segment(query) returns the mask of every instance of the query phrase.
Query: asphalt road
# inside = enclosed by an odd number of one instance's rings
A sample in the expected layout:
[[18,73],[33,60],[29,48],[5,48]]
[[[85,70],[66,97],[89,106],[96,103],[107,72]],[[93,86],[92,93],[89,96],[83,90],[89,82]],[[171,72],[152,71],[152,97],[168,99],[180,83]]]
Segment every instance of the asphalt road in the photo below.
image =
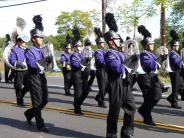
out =
[[[64,89],[53,88],[49,88],[49,102],[43,113],[45,120],[46,124],[50,129],[49,133],[40,132],[35,128],[35,124],[31,127],[26,124],[25,119],[23,113],[28,106],[24,108],[17,107],[15,103],[15,93],[13,89],[13,85],[11,84],[0,83],[0,138],[55,138],[59,137],[66,138],[101,138],[105,137],[106,129],[106,115],[108,112],[108,108],[105,109],[97,107],[97,104],[94,98],[97,93],[95,92],[91,92],[82,107],[85,114],[84,116],[77,116],[73,114],[73,96],[64,96]],[[184,137],[184,102],[179,100],[179,104],[183,107],[183,109],[179,110],[170,108],[170,104],[163,98],[154,109],[153,112],[153,117],[156,122],[161,122],[156,127],[152,127],[142,124],[142,120],[141,116],[137,112],[135,115],[135,138],[182,138]],[[63,77],[48,77],[48,85],[63,85]],[[142,98],[139,94],[135,96],[136,104],[137,109],[142,102]],[[120,131],[122,124],[123,111],[121,111],[118,126],[118,136]],[[25,97],[26,103],[30,103],[30,96],[28,92]],[[108,97],[106,94],[106,103],[108,106]],[[96,81],[93,88],[96,88]],[[170,93],[165,93],[167,96]],[[135,86],[138,90],[137,86]]]

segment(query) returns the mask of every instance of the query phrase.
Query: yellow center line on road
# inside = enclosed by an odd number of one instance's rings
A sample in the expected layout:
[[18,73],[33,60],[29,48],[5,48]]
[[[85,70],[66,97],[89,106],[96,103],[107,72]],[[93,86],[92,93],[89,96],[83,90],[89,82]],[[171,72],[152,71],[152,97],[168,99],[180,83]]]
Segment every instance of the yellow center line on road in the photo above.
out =
[[[175,131],[183,132],[184,134],[184,126],[175,125],[171,124],[167,124],[159,122],[157,122],[155,128],[166,129],[166,130]],[[74,111],[73,110],[73,109],[58,107],[51,106],[47,106],[43,109],[46,111],[57,112],[66,114],[71,115],[75,115]],[[96,119],[101,119],[106,120],[107,118],[107,114],[94,112],[88,111],[83,111],[84,115],[82,116],[85,117]],[[0,99],[0,104],[6,104],[15,106],[17,105],[15,101],[1,100]],[[137,125],[148,126],[144,124],[143,121],[136,119],[135,118],[134,123]],[[25,107],[26,108],[30,108],[31,106],[30,102],[29,104],[28,102]],[[121,122],[123,122],[123,117],[119,117],[118,120]]]

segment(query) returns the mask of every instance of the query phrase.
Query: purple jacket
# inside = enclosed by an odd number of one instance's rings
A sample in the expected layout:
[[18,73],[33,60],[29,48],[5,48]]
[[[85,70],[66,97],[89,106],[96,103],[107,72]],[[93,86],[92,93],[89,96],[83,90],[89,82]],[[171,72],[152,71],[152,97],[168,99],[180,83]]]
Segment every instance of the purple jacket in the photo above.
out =
[[101,49],[97,49],[94,54],[96,67],[99,68],[104,66],[105,65],[105,61],[104,56],[105,58],[106,51]]
[[181,58],[179,54],[177,52],[173,51],[172,51],[170,52],[169,53],[169,59],[170,65],[172,70],[176,70],[182,68],[183,67],[183,63]]
[[18,62],[23,63],[25,60],[25,49],[23,49],[19,47],[14,47],[11,51],[9,59],[9,61],[12,66],[14,66],[16,62]]
[[140,59],[141,65],[144,71],[147,72],[152,72],[156,71],[156,70],[158,67],[158,65],[156,61],[156,56],[152,53],[148,51],[144,50],[140,55]]
[[36,70],[37,73],[40,72],[40,67],[39,69],[37,61],[43,59],[44,57],[42,49],[34,47],[35,46],[32,46],[26,50],[25,54],[28,67],[28,69],[32,70],[30,69]]
[[69,63],[70,65],[70,58],[71,54],[64,52],[65,53],[61,54],[61,58],[60,62],[62,65],[65,61],[65,63]]
[[122,75],[125,73],[125,68],[123,64],[124,62],[124,57],[123,53],[121,53],[118,51],[110,49],[110,50],[107,51],[105,55],[105,61],[107,69],[117,74]]
[[79,70],[81,67],[81,63],[84,58],[81,53],[75,52],[70,56],[70,61],[72,69]]

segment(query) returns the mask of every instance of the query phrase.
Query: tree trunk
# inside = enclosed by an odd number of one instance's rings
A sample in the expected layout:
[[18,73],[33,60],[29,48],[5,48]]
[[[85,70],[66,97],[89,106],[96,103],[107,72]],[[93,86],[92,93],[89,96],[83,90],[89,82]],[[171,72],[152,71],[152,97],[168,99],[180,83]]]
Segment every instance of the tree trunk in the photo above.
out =
[[165,11],[166,9],[164,4],[161,4],[161,18],[160,22],[161,26],[161,46],[166,46],[166,22]]
[[133,39],[135,39],[136,31],[136,26],[134,26],[134,28]]
[[102,0],[102,33],[105,33],[106,29],[105,18],[107,6],[107,0]]

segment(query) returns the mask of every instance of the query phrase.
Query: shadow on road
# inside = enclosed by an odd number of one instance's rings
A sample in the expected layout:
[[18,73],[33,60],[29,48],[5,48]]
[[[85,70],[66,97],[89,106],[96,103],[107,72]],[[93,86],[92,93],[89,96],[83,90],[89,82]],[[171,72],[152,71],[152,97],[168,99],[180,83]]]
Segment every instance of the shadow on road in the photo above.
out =
[[[73,101],[65,100],[57,98],[54,98],[50,97],[49,100],[49,102],[53,102],[62,103],[69,104],[73,105]],[[81,104],[85,106],[97,107],[97,104],[92,104],[83,102],[85,103]]]
[[[170,106],[168,105],[164,105],[160,103],[159,103],[155,105],[159,107],[170,108]],[[141,101],[135,101],[136,105],[140,105],[141,106],[143,102]]]
[[[50,128],[48,134],[49,135],[53,135],[65,137],[69,137],[82,138],[103,138],[105,137],[98,136],[91,134],[85,133],[85,130],[82,131],[84,132],[79,132],[74,130],[66,129],[67,128],[56,127],[52,124],[48,123],[46,123],[46,127],[47,126]],[[3,125],[9,126],[19,129],[27,131],[35,132],[39,132],[36,128],[34,124],[34,127],[28,125],[27,122],[13,119],[10,118],[0,117],[0,124]]]
[[184,116],[184,112],[178,109],[178,110],[170,108],[169,109],[165,109],[161,108],[163,109],[158,108],[154,108],[153,111],[155,113],[163,115],[175,116],[179,116],[183,117]]
[[46,123],[47,126],[50,127],[49,135],[50,134],[58,136],[68,137],[83,138],[105,138],[101,136],[97,136],[92,134],[85,133],[84,134],[85,130],[80,130],[84,132],[80,132],[73,130],[71,130],[66,128],[56,127],[52,124]]

